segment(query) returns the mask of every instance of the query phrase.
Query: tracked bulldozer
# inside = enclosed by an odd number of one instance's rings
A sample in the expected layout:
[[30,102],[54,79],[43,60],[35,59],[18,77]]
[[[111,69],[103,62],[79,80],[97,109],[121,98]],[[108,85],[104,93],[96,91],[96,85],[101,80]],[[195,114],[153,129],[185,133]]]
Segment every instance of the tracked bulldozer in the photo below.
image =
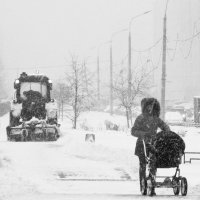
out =
[[51,99],[52,81],[46,76],[37,74],[35,75],[27,75],[24,71],[16,81],[15,79],[14,85],[15,93],[13,101],[11,103],[9,126],[7,126],[7,137],[8,141],[54,141],[58,139],[60,135],[59,126],[57,116],[57,104],[55,100]]

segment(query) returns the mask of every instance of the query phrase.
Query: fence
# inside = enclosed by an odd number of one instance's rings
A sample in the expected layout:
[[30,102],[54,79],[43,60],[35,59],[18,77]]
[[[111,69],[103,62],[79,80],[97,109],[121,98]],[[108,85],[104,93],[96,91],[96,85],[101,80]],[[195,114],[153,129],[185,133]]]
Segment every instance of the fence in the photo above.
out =
[[[200,152],[185,152],[184,155],[184,164],[187,163],[191,163],[193,159],[194,160],[200,160]],[[186,160],[186,154],[193,155],[199,155],[199,157],[190,157],[189,160]]]

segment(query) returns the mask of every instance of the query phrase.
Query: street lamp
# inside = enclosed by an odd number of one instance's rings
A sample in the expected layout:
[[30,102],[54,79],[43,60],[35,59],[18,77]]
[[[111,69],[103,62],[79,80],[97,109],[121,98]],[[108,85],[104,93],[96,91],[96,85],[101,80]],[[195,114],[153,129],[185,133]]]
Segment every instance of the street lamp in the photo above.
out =
[[112,116],[113,112],[113,65],[112,50],[112,41],[113,37],[120,33],[129,30],[127,29],[122,29],[122,30],[115,32],[111,35],[110,44],[110,113]]
[[135,19],[139,17],[149,13],[150,12],[152,11],[150,10],[151,11],[146,11],[146,12],[139,14],[131,18],[130,22],[129,23],[129,30],[128,45],[128,53],[129,51],[128,56],[128,96],[129,102],[130,104],[131,96],[131,81],[132,77],[131,66],[131,27],[132,23],[134,20]]

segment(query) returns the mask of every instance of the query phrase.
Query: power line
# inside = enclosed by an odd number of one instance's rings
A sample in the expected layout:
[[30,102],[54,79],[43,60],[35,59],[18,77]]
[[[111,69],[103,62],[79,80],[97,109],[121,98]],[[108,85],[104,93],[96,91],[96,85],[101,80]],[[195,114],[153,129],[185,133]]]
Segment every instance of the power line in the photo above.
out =
[[156,47],[158,43],[159,45],[159,43],[162,39],[162,37],[156,41],[153,45],[145,49],[141,50],[134,49],[132,48],[133,51],[138,52],[145,52],[149,51],[155,47],[155,45]]
[[183,50],[179,44],[179,48],[183,57],[185,58],[183,59],[187,59],[189,56],[190,55],[193,43],[193,38],[190,43],[189,51],[188,51],[187,55],[184,55]]
[[153,67],[154,65],[157,69],[159,65],[161,60],[162,52],[162,47],[161,47],[159,56],[158,60],[156,64],[154,64],[152,57],[152,55],[150,60],[151,62]]
[[198,20],[199,21],[200,20],[200,19],[196,20],[196,22],[194,22],[193,29],[192,37],[191,35],[190,37],[183,39],[177,39],[172,41],[181,42],[186,42],[190,40],[192,40],[198,36],[200,35],[200,31],[199,30],[196,34],[195,32],[195,28],[197,31],[197,26],[196,28],[197,24],[196,26]]
[[[178,45],[178,41],[177,40],[175,45],[175,49],[172,58],[170,58],[170,54],[169,54],[169,51],[167,51],[168,56],[172,62],[175,59],[176,51],[177,51],[177,45]],[[178,34],[177,34],[177,39],[178,39]],[[168,42],[168,39],[167,39],[167,42]],[[168,50],[168,49],[167,50]]]
[[[193,44],[195,38],[200,36],[200,31],[197,32],[197,23],[200,19],[199,19],[195,21],[193,27],[193,31],[192,36],[189,37],[184,39],[178,39],[178,35],[176,40],[172,40],[172,42],[176,42],[176,45],[174,54],[172,59],[170,58],[171,61],[173,61],[175,57],[176,52],[178,44],[179,42],[179,49],[184,59],[187,59],[191,53],[192,48]],[[183,52],[183,47],[181,46],[185,46],[186,41],[187,42],[190,41],[189,49],[187,54],[185,56]],[[169,57],[169,54],[167,51],[168,55]],[[180,44],[183,43],[185,44]]]
[[192,34],[194,35],[185,39],[174,40],[172,41],[185,42],[191,40],[192,40],[198,36],[200,35],[200,31],[195,34]]

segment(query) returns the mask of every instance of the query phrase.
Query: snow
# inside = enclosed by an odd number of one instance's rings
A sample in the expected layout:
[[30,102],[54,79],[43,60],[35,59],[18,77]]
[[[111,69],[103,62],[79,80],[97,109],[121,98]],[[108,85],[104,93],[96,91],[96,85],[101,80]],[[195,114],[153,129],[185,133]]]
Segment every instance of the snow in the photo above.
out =
[[116,115],[112,115],[112,117],[109,113],[95,112],[86,112],[82,114],[79,121],[80,126],[88,127],[86,128],[90,130],[96,131],[101,130],[99,131],[106,130],[105,122],[108,121],[114,123],[112,124],[117,124],[120,128],[121,130],[125,130],[126,128],[126,123],[127,125],[126,119],[124,116]]
[[[85,112],[81,117],[78,123],[78,130],[71,129],[71,122],[66,118],[60,122],[62,136],[55,142],[8,142],[6,138],[6,133],[5,129],[8,123],[8,113],[0,118],[0,181],[0,199],[10,200],[15,199],[60,199],[139,199],[143,199],[139,192],[138,171],[138,158],[134,155],[134,151],[136,139],[130,135],[130,130],[125,129],[126,123],[125,117],[116,115],[111,116],[107,113],[93,112]],[[200,165],[200,161],[192,161],[191,164],[180,164],[181,175],[186,177],[189,185],[188,194],[184,199],[200,199],[200,174],[199,169]],[[172,126],[171,129],[183,136],[186,146],[186,151],[195,151],[200,152],[200,128]],[[178,198],[173,195],[172,189],[157,189],[157,199],[173,199]],[[105,127],[105,120],[108,120],[119,125],[120,131],[108,131]],[[158,175],[173,175],[176,169],[158,169]],[[85,141],[86,134],[93,134],[95,137],[95,142],[89,142]],[[83,128],[83,123],[88,128]]]
[[165,120],[168,122],[182,122],[183,120],[183,116],[178,112],[168,112],[170,111],[166,112],[165,116]]

